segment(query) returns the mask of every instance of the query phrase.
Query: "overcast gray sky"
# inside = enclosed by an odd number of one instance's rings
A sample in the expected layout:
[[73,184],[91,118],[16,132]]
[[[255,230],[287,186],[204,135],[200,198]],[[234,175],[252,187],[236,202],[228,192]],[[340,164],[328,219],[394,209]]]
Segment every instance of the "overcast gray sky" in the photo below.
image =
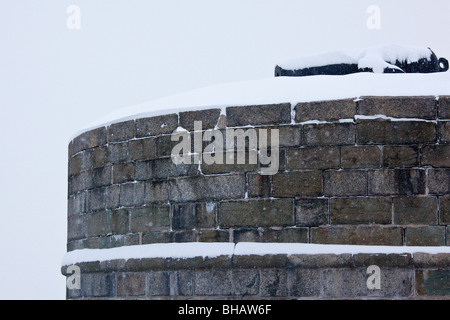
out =
[[[79,128],[116,109],[207,85],[272,77],[275,64],[287,58],[329,50],[361,48],[384,43],[397,43],[431,47],[438,56],[450,57],[450,44],[448,40],[450,4],[449,0],[398,0],[392,1],[334,0],[301,1],[297,0],[74,0],[1,0],[0,5],[0,143],[1,152],[0,179],[1,218],[0,247],[0,299],[65,299],[65,280],[60,273],[60,261],[65,252],[66,235],[67,147],[69,136]],[[70,30],[66,23],[69,16],[66,8],[76,4],[81,10],[80,29]],[[380,9],[380,29],[368,29],[369,5],[377,5]]]

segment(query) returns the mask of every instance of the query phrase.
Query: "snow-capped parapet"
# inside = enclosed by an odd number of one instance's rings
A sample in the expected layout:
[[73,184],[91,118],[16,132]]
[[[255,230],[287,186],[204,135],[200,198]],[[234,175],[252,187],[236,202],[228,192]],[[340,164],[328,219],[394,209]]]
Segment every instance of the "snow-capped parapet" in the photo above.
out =
[[430,48],[424,47],[401,45],[392,45],[376,46],[359,50],[346,50],[325,52],[314,55],[306,56],[288,60],[278,64],[275,69],[275,76],[298,76],[321,75],[325,74],[332,75],[341,75],[359,72],[390,73],[426,73],[448,71],[448,61],[444,58],[438,58]]
[[363,73],[351,74],[343,76],[284,77],[278,77],[256,80],[230,83],[206,87],[132,106],[120,109],[74,132],[71,139],[86,131],[124,121],[170,114],[193,110],[220,109],[222,114],[227,106],[241,106],[262,105],[282,103],[290,103],[294,105],[301,102],[324,101],[353,98],[364,96],[439,96],[450,95],[450,72],[443,73],[419,74],[383,74]]

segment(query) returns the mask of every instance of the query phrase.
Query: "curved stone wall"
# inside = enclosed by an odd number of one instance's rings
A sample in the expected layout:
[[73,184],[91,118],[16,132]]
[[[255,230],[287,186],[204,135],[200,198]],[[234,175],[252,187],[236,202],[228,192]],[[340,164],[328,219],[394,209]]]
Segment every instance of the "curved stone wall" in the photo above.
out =
[[[450,97],[422,97],[372,97],[305,103],[250,106],[184,112],[120,122],[86,132],[75,138],[69,145],[68,251],[175,242],[242,242],[334,244],[405,246],[450,246]],[[81,290],[68,290],[67,298],[242,298],[246,296],[264,298],[420,298],[450,297],[448,254],[390,254],[236,255],[211,258],[164,259],[160,258],[101,261],[81,263]],[[206,132],[222,133],[223,145],[249,160],[254,150],[249,144],[239,147],[235,141],[227,145],[227,133],[233,130],[266,130],[270,137],[279,131],[278,168],[275,174],[261,174],[267,166],[260,163],[222,164],[191,163],[175,165],[170,153],[179,141],[172,141],[172,133],[182,128],[188,131],[188,145],[194,147],[200,145],[205,155],[209,141],[195,140]],[[367,268],[374,263],[382,269],[382,289],[373,291],[366,287]],[[203,131],[195,130],[194,121],[201,121]],[[71,275],[63,266],[63,275]]]
[[[242,241],[341,244],[437,246],[449,245],[450,199],[450,107],[448,97],[364,97],[356,101],[352,99],[298,104],[292,107],[286,104],[226,108],[226,116],[218,109],[184,112],[117,123],[81,134],[69,144],[68,250],[87,248],[110,248],[119,246],[166,242],[238,242]],[[279,129],[279,171],[274,175],[261,175],[259,164],[174,164],[170,157],[172,149],[179,141],[171,141],[171,133],[178,127],[183,127],[193,135],[194,121],[202,121],[203,130],[217,129],[223,132],[238,128]],[[248,148],[237,152],[249,153]]]

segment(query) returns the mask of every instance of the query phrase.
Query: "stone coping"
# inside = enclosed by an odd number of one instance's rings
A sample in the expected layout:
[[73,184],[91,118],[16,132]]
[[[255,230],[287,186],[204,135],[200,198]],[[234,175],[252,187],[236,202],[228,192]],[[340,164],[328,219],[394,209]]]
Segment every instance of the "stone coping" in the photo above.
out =
[[[95,257],[88,254],[103,251],[111,251],[116,249],[86,249],[73,251],[67,254],[63,260],[61,272],[67,276],[67,266],[75,264],[85,273],[110,272],[138,272],[150,270],[175,270],[180,269],[225,268],[347,268],[366,267],[374,264],[383,266],[409,268],[447,268],[450,264],[450,247],[390,247],[388,252],[385,247],[377,246],[353,246],[289,244],[269,243],[270,244],[239,243],[235,246],[228,243],[213,243],[203,244],[209,246],[209,254],[202,256],[189,255],[188,247],[192,248],[199,245],[199,243],[180,243],[176,244],[162,244],[178,248],[187,252],[185,257],[175,254],[174,249],[171,254],[169,249],[166,255],[150,252],[161,244],[139,245],[150,250],[148,256],[133,257],[119,254],[113,254]],[[268,247],[267,253],[263,253],[261,248]],[[213,248],[218,248],[215,254]],[[288,247],[283,251],[282,246]]]

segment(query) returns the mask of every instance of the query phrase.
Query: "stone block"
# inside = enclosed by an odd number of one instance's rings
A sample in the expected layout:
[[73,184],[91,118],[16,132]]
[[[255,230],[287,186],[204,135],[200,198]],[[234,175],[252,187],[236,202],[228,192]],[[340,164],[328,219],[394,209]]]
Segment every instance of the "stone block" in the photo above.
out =
[[230,235],[228,231],[229,230],[219,230],[216,229],[212,230],[199,230],[198,233],[198,241],[201,242],[229,242]]
[[389,145],[394,144],[421,144],[436,142],[436,125],[430,122],[416,121],[400,121],[378,120],[362,121],[357,121],[357,144],[385,144]]
[[238,229],[234,229],[233,232],[233,241],[234,243],[243,242],[260,242],[261,240],[261,232],[257,229],[256,228],[250,229],[244,228],[240,228]]
[[147,296],[170,296],[170,273],[162,271],[154,271],[147,274],[146,280],[147,286]]
[[323,268],[327,269],[332,268],[346,268],[353,267],[352,254],[338,254],[340,255],[332,254],[295,254],[287,256],[288,262],[288,268]]
[[[353,259],[355,267],[368,267],[372,265],[376,265],[381,268],[388,267],[393,267],[404,268],[412,265],[412,258],[411,254],[406,253],[398,254],[384,254],[380,253],[374,254],[367,254],[362,253],[353,255]],[[416,254],[414,252],[414,257]]]
[[131,160],[149,160],[157,158],[156,142],[155,138],[149,137],[151,138],[145,138],[134,140],[129,141],[129,156]]
[[335,145],[350,145],[355,144],[356,128],[355,124],[351,123],[328,123],[326,124],[308,124],[304,125],[304,144],[310,146]]
[[217,270],[212,269],[212,270],[195,270],[194,291],[194,295],[205,296],[227,296],[232,294],[232,290],[231,271],[221,270]]
[[300,199],[295,200],[294,204],[295,226],[318,226],[328,224],[329,208],[328,199]]
[[128,150],[128,142],[120,142],[118,143],[113,143],[108,145],[108,148],[109,162],[114,164],[117,163],[125,162],[129,161]]
[[203,202],[195,204],[195,229],[210,228],[215,228],[217,225],[217,203],[213,202]]
[[144,296],[146,288],[146,279],[145,274],[141,273],[118,273],[116,277],[117,289],[117,297],[129,297]]
[[167,202],[169,198],[169,183],[166,181],[151,181],[153,182],[149,182],[145,183],[145,204],[159,203],[163,202]]
[[287,273],[286,269],[260,269],[260,293],[261,297],[287,297]]
[[222,227],[231,227],[235,226],[244,227],[263,227],[286,226],[290,226],[294,224],[293,213],[293,201],[290,199],[278,199],[274,200],[265,199],[261,200],[250,200],[221,202],[219,208],[219,225]]
[[136,131],[135,124],[134,120],[130,120],[128,121],[111,124],[108,128],[108,142],[116,142],[129,140],[134,138],[135,136]]
[[72,156],[80,151],[101,146],[106,145],[107,139],[106,127],[99,127],[101,128],[94,129],[83,133],[73,139],[69,151],[69,155]]
[[365,197],[363,198],[334,198],[330,199],[330,221],[332,225],[347,224],[392,224],[392,212],[391,197]]
[[111,274],[97,273],[93,273],[89,274],[81,274],[81,289],[83,297],[111,297],[115,296],[115,286],[116,288],[115,279],[115,275]]
[[308,243],[308,228],[284,228],[282,229],[267,229],[262,232],[262,242],[279,243]]
[[197,175],[198,171],[198,164],[175,164],[172,160],[172,158],[164,158],[162,159],[158,159],[154,160],[153,178],[158,179],[164,179],[169,177],[188,176],[192,176]]
[[93,185],[94,188],[103,187],[110,185],[111,185],[112,179],[112,166],[108,165],[110,166],[96,168],[91,171],[87,173],[92,175]]
[[163,134],[171,134],[178,126],[178,114],[168,114],[170,115],[165,115],[146,118],[136,119],[136,137],[140,138],[144,137],[153,136],[157,136]]
[[426,189],[425,184],[426,177],[425,170],[421,169],[387,169],[383,170],[368,170],[368,189],[369,195],[408,195],[425,194]]
[[450,269],[439,269],[437,270],[416,270],[416,284],[417,294],[420,296],[450,296]]
[[130,221],[130,231],[133,232],[166,231],[168,231],[170,227],[170,206],[166,205],[153,205],[145,207],[130,209],[131,218]]
[[413,196],[409,197],[399,197],[393,199],[394,219],[394,224],[399,225],[412,225],[416,224],[435,225],[438,223],[438,202],[437,198],[433,197],[416,197]]
[[204,176],[189,178],[181,178],[169,181],[170,185],[169,199],[173,201],[179,202],[203,200],[228,199],[245,198],[245,175],[241,174],[229,174],[231,175],[209,176]]
[[341,146],[341,167],[345,169],[353,169],[376,168],[380,168],[381,164],[381,158],[382,150],[377,146]]
[[422,152],[422,156],[421,160],[422,166],[428,166],[444,168],[450,168],[450,145],[428,145],[423,147]]
[[233,294],[239,296],[251,296],[258,295],[259,291],[260,279],[259,271],[250,269],[251,270],[244,270],[236,269],[232,271],[231,275],[233,290]]
[[441,143],[446,143],[446,144],[450,143],[450,121],[441,121],[438,123],[439,133],[439,138]]
[[297,269],[288,269],[287,273],[288,295],[292,297],[319,297],[321,290],[321,270],[317,269],[312,269],[301,268]]
[[402,228],[398,227],[382,226],[332,226],[328,227],[315,227],[311,228],[311,243],[324,244],[341,244],[364,245],[390,245],[399,246],[403,245],[402,240]]
[[427,176],[427,184],[428,190],[430,194],[450,194],[450,169],[431,169],[427,171],[428,175]]
[[291,123],[291,107],[290,103],[285,103],[281,104],[264,105],[235,107],[226,107],[227,127],[232,127],[252,125],[286,124]]
[[366,97],[361,97],[361,99],[358,103],[358,114],[370,116],[375,115],[383,115],[395,118],[416,118],[434,120],[436,117],[436,109],[437,105],[435,96],[409,97],[382,97],[368,96]]
[[221,111],[221,109],[208,109],[204,110],[181,112],[179,114],[179,125],[183,128],[189,131],[194,131],[194,121],[200,121],[202,124],[202,130],[214,129],[218,122]]
[[324,172],[324,194],[331,196],[358,196],[367,195],[367,175],[365,171],[351,170],[349,171],[328,171]]
[[142,181],[137,183],[128,183],[120,185],[120,205],[124,207],[138,207],[144,205],[145,195],[145,185]]
[[172,221],[172,228],[176,230],[183,229],[195,229],[195,203],[186,203],[184,204],[173,204]]
[[86,192],[83,192],[73,195],[68,198],[68,216],[74,216],[79,215],[86,212],[86,197],[87,193]]
[[154,178],[154,173],[153,175],[154,170],[153,165],[154,161],[138,161],[134,163],[134,176],[135,180],[140,181],[150,180]]
[[345,119],[354,118],[356,109],[356,103],[351,99],[341,99],[343,100],[321,101],[300,103],[295,106],[295,122],[303,122],[312,120],[329,121],[335,121],[341,119]]
[[289,149],[287,151],[287,170],[321,169],[338,169],[340,162],[339,156],[340,158],[338,147],[307,147],[309,148]]
[[440,215],[439,224],[446,225],[450,225],[450,195],[446,195],[442,197],[441,197],[439,201],[440,207],[440,211],[439,209]]
[[266,197],[264,198],[270,197],[271,193],[272,177],[268,175],[262,175],[254,173],[248,173],[247,176],[247,192],[249,198],[258,197]]
[[445,246],[445,226],[427,226],[425,227],[407,227],[405,233],[405,240],[407,246]]
[[322,175],[320,171],[300,171],[296,172],[285,172],[279,173],[273,176],[273,196],[276,197],[308,197],[321,196],[323,193],[322,184]]
[[383,167],[392,168],[396,168],[415,167],[419,166],[419,151],[417,146],[384,146],[383,149]]
[[450,96],[440,96],[438,102],[438,118],[441,119],[450,119]]
[[86,216],[84,215],[80,215],[78,216],[69,216],[68,219],[68,241],[73,240],[85,238],[86,234]]

